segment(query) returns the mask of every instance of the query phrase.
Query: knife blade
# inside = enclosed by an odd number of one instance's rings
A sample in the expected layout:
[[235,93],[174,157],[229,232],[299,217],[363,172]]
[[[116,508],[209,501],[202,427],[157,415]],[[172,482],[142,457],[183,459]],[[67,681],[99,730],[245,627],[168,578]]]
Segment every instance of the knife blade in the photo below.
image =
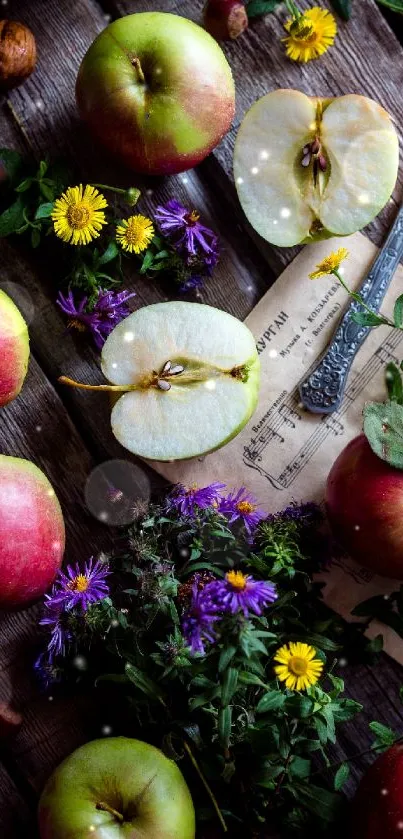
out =
[[[340,408],[350,368],[356,355],[372,328],[358,325],[352,318],[354,313],[363,311],[363,307],[356,300],[351,300],[330,344],[314,370],[299,388],[301,402],[308,411],[315,413],[328,414]],[[403,255],[403,204],[402,204],[386,239],[359,290],[361,297],[374,311],[378,311],[398,265]]]

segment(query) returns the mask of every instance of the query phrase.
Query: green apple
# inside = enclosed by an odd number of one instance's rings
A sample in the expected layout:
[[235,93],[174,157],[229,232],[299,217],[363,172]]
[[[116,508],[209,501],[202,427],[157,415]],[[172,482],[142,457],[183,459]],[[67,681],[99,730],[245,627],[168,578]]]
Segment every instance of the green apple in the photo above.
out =
[[78,749],[59,766],[49,780],[42,794],[39,805],[39,826],[41,839],[195,839],[195,814],[189,790],[177,765],[156,748],[138,740],[120,737],[91,741]]
[[0,408],[11,401],[20,393],[27,371],[29,355],[29,338],[27,325],[18,308],[7,294],[0,289]]
[[234,155],[234,176],[240,202],[250,223],[263,238],[277,246],[290,246],[336,235],[345,236],[363,228],[379,213],[391,195],[396,181],[398,166],[398,137],[388,113],[377,103],[363,96],[352,94],[333,99],[312,98],[298,91],[280,89],[266,95],[255,103],[245,116],[237,136]]
[[98,140],[121,161],[136,171],[155,175],[172,174],[193,167],[208,155],[230,128],[235,108],[235,93],[231,70],[223,52],[214,39],[203,29],[185,18],[167,13],[147,12],[126,16],[111,23],[96,39],[83,59],[77,79],[76,94],[80,114]]
[[[107,339],[102,351],[102,369],[105,376],[113,385],[78,385],[85,388],[123,393],[113,407],[111,419],[113,433],[121,444],[130,451],[144,458],[162,461],[192,458],[221,447],[239,433],[252,415],[257,405],[260,374],[260,364],[253,335],[245,325],[230,314],[206,305],[179,301],[155,304],[136,311],[119,323]],[[63,383],[77,385],[73,380],[62,377]]]

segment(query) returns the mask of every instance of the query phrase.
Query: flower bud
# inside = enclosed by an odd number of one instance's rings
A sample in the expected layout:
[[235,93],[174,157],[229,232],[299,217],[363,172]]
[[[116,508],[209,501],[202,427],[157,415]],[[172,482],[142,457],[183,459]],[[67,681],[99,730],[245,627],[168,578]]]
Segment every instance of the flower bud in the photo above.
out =
[[126,203],[130,206],[135,206],[140,198],[141,194],[140,190],[134,187],[129,187],[124,194],[124,199]]

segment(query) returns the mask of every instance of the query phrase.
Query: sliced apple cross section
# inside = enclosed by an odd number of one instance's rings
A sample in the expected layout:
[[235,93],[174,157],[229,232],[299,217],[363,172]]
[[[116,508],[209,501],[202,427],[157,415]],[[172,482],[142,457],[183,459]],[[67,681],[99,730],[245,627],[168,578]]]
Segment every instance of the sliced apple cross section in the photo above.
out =
[[390,117],[379,104],[363,96],[352,94],[330,100],[309,97],[298,91],[281,89],[268,94],[256,102],[246,114],[237,136],[234,157],[234,176],[241,205],[250,223],[267,241],[280,246],[288,246],[332,235],[348,235],[367,225],[384,206],[393,191],[398,170],[398,138]]
[[[230,314],[206,305],[184,302],[167,302],[144,307],[123,320],[108,337],[102,352],[101,368],[110,385],[78,385],[83,388],[111,391],[117,396],[111,415],[112,430],[119,442],[130,451],[146,459],[167,461],[199,456],[222,446],[239,433],[256,408],[259,387],[260,365],[253,335],[245,325]],[[71,379],[61,378],[66,384],[77,385]]]

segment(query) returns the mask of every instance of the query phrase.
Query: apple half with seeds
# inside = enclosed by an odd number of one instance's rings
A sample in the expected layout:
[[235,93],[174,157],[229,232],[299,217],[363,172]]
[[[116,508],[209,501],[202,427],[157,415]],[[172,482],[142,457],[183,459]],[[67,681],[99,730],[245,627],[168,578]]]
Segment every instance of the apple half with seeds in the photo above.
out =
[[320,99],[292,89],[280,89],[263,96],[247,112],[237,135],[234,156],[234,176],[240,202],[249,222],[264,239],[277,246],[290,246],[336,235],[345,236],[362,229],[381,211],[392,193],[397,177],[399,151],[397,134],[388,113],[376,102],[363,96],[352,94],[333,99]]
[[111,422],[114,435],[127,450],[146,459],[166,461],[196,457],[223,446],[239,433],[251,417],[257,405],[260,376],[260,364],[253,335],[243,323],[228,313],[206,305],[180,301],[154,304],[140,309],[120,322],[107,339],[103,348],[101,365],[104,375],[112,384],[99,386],[81,385],[65,377],[60,378],[63,383],[88,389],[109,391],[119,396],[112,410]]

